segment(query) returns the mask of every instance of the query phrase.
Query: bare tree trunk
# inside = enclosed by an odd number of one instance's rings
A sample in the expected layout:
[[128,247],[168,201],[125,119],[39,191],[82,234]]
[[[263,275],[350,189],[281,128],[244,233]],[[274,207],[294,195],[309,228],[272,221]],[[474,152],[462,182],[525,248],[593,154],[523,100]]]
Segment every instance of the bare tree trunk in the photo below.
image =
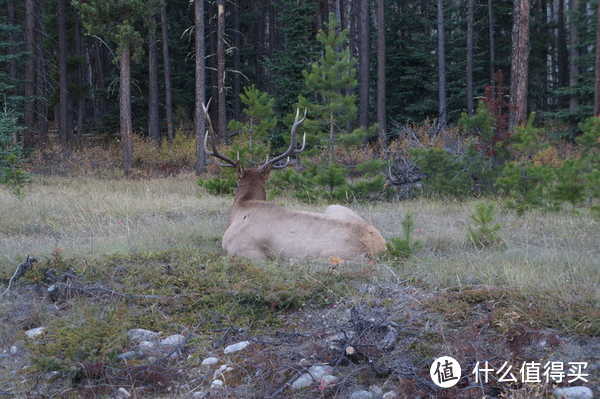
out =
[[236,0],[233,11],[233,32],[234,48],[235,46],[233,57],[234,68],[232,90],[233,88],[233,119],[239,119],[241,114],[241,110],[240,95],[241,91],[240,72],[240,48],[241,44],[240,21],[240,0]]
[[160,145],[161,139],[159,121],[159,96],[158,73],[158,56],[156,36],[156,25],[154,16],[151,16],[152,19],[149,24],[148,31],[148,58],[149,62],[148,66],[149,70],[148,115],[148,135],[153,140],[156,145]]
[[368,125],[368,108],[369,86],[369,4],[369,0],[360,0],[359,27],[360,48],[359,51],[359,69],[360,77],[359,81],[360,85],[359,92],[359,123],[361,127],[366,128]]
[[36,61],[36,81],[35,88],[36,102],[35,111],[37,119],[37,123],[38,143],[43,144],[47,143],[48,135],[48,120],[47,115],[48,111],[47,100],[47,89],[48,85],[47,76],[47,67],[42,38],[45,32],[43,20],[44,12],[45,0],[39,0],[36,12],[36,37],[35,41]]
[[162,44],[164,70],[165,92],[165,117],[167,125],[167,135],[169,142],[172,142],[174,135],[172,101],[171,68],[169,47],[168,38],[168,21],[165,0],[161,1],[161,22]]
[[466,74],[467,88],[466,86],[467,94],[467,110],[469,115],[473,115],[474,111],[473,65],[473,35],[474,13],[474,0],[467,0],[467,57]]
[[512,43],[511,78],[511,97],[510,101],[512,109],[510,113],[509,128],[512,130],[526,120],[527,114],[527,96],[528,74],[529,38],[529,0],[513,0],[513,20]]
[[489,29],[490,65],[490,81],[492,85],[494,85],[495,79],[495,38],[494,15],[493,11],[492,0],[488,0],[488,15]]
[[[7,4],[8,18],[8,24],[12,26],[17,26],[15,7],[13,0],[8,0]],[[10,59],[9,62],[9,76],[11,80],[11,84],[15,82],[17,78],[17,66],[16,59]],[[15,34],[13,30],[9,30],[8,33],[9,37],[10,49],[10,53],[17,53],[18,51],[16,45],[17,40]]]
[[596,45],[595,76],[595,96],[594,115],[600,118],[600,7],[598,7],[597,12],[596,40]]
[[129,176],[131,170],[133,158],[132,133],[132,120],[131,107],[130,84],[130,49],[129,44],[121,43],[120,60],[120,88],[119,92],[120,102],[120,134],[123,159],[123,165],[125,176]]
[[[558,0],[558,34],[557,38],[558,54],[559,82],[559,87],[567,87],[569,83],[568,57],[567,40],[567,36],[565,22],[565,9],[564,4],[566,0]],[[566,96],[559,96],[559,102],[562,106],[566,106]]]
[[378,132],[379,139],[382,155],[384,151],[386,140],[386,73],[385,69],[386,65],[386,52],[385,33],[384,0],[377,0],[377,25],[378,29],[377,44],[377,69],[378,73],[377,90],[377,110]]
[[79,58],[78,69],[78,84],[81,89],[77,99],[78,106],[76,131],[77,135],[76,140],[80,140],[83,130],[83,126],[85,115],[86,89],[86,85],[84,73],[84,65],[82,60],[84,59],[83,46],[82,40],[80,19],[79,15],[75,15],[75,44],[77,57]]
[[94,61],[96,68],[96,80],[94,90],[96,93],[95,97],[96,97],[95,113],[94,116],[96,126],[99,126],[100,122],[104,115],[105,109],[105,96],[104,92],[106,85],[105,86],[104,64],[102,54],[102,49],[100,44],[96,43],[93,47],[94,51]]
[[438,37],[437,41],[438,47],[438,115],[438,125],[440,129],[445,127],[447,124],[447,99],[446,76],[445,45],[444,15],[443,0],[438,0],[437,5],[437,23]]
[[59,81],[59,135],[60,141],[63,146],[70,144],[71,133],[71,124],[68,116],[69,96],[68,90],[67,51],[66,24],[66,7],[65,0],[58,0],[57,7],[58,20],[57,18],[59,42],[58,45]]
[[578,97],[575,92],[578,81],[578,68],[577,64],[578,58],[578,46],[579,42],[578,35],[578,29],[577,20],[579,4],[579,0],[570,0],[570,29],[569,74],[569,84],[571,91],[569,102],[569,110],[571,114],[577,112],[578,106]]
[[225,81],[225,40],[224,36],[225,26],[225,9],[224,0],[217,0],[217,13],[218,17],[217,22],[217,77],[218,99],[218,124],[219,134],[222,140],[226,139],[226,127],[227,123],[226,118],[226,104]]
[[195,18],[195,106],[195,125],[196,147],[196,156],[195,171],[198,176],[206,171],[206,155],[204,150],[205,116],[202,108],[206,101],[205,96],[205,33],[204,10],[204,0],[195,0],[194,8]]
[[24,93],[25,97],[24,116],[25,125],[26,129],[24,133],[23,143],[26,148],[31,148],[34,143],[35,128],[34,111],[35,59],[35,26],[34,9],[35,7],[34,0],[25,0],[25,34],[26,50],[28,55],[25,67],[25,74]]

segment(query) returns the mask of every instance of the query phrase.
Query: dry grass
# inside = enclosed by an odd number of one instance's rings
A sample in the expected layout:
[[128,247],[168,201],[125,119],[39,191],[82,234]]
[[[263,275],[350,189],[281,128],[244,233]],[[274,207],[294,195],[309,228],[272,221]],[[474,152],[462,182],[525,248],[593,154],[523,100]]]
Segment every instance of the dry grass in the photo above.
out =
[[[24,255],[47,256],[57,247],[66,255],[91,256],[110,253],[125,253],[200,246],[217,252],[219,240],[224,230],[231,198],[210,196],[197,186],[195,177],[190,174],[166,179],[128,180],[72,179],[53,177],[37,177],[23,199],[16,198],[5,191],[0,191],[0,271],[5,275]],[[401,236],[401,222],[407,212],[413,212],[415,219],[414,238],[422,242],[423,248],[411,259],[392,268],[398,278],[415,280],[436,287],[483,285],[560,293],[566,299],[600,300],[600,248],[598,244],[600,224],[583,211],[579,213],[530,213],[521,217],[500,208],[497,221],[503,225],[501,235],[506,244],[505,248],[478,250],[466,245],[466,230],[476,201],[446,202],[421,199],[412,201],[353,206],[357,211],[378,226],[386,237]],[[285,199],[276,199],[280,203],[298,208],[323,209],[318,206],[311,207]],[[382,262],[386,277],[390,274],[389,262]]]

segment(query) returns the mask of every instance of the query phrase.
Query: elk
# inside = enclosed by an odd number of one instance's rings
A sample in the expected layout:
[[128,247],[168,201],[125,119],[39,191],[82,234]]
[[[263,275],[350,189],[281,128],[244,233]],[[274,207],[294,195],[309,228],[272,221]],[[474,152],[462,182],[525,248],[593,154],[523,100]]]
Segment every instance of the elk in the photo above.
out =
[[331,205],[322,213],[291,210],[266,201],[265,186],[272,169],[280,169],[288,166],[292,155],[297,155],[305,149],[306,135],[303,136],[302,144],[298,147],[296,140],[296,131],[306,118],[306,110],[301,118],[298,108],[290,133],[290,145],[284,153],[267,160],[256,168],[243,168],[240,164],[239,159],[235,161],[219,153],[213,138],[211,149],[208,148],[209,131],[214,137],[214,131],[205,105],[204,108],[208,127],[204,139],[204,147],[207,154],[225,162],[218,165],[236,168],[238,173],[238,185],[230,216],[229,224],[222,239],[222,246],[228,255],[244,257],[261,260],[280,257],[287,258],[322,258],[337,257],[343,259],[349,259],[364,256],[374,256],[386,250],[385,240],[377,229],[349,208],[339,205]]

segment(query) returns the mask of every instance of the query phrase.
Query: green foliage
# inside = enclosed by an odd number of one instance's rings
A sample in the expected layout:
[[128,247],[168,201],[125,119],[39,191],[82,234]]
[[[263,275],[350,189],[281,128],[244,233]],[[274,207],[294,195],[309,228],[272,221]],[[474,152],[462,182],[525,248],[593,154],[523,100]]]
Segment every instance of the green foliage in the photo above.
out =
[[410,257],[421,247],[421,243],[412,239],[412,234],[414,230],[414,218],[411,213],[407,213],[402,221],[403,237],[395,237],[388,240],[387,247],[388,252],[393,258],[406,259]]
[[322,187],[327,188],[330,192],[346,183],[346,172],[345,168],[336,164],[332,164],[325,167],[319,169],[315,178],[315,182]]
[[470,180],[459,157],[444,150],[437,148],[419,149],[421,148],[410,151],[412,156],[419,169],[426,175],[425,186],[426,191],[432,194],[443,195],[463,196],[469,194],[471,184]]
[[471,134],[474,134],[481,138],[486,143],[491,143],[494,136],[494,127],[495,121],[484,101],[479,101],[477,106],[476,113],[471,116],[464,112],[461,115],[458,121],[458,126],[462,129]]
[[278,122],[277,118],[274,111],[274,105],[275,101],[273,97],[252,85],[245,88],[240,98],[245,107],[244,110],[244,121],[231,120],[229,124],[229,129],[237,134],[232,143],[230,154],[235,157],[239,154],[243,166],[247,167],[264,160],[270,149],[269,143],[273,132]]
[[600,150],[600,117],[590,117],[580,124],[579,126],[583,134],[577,138],[577,142],[582,148],[585,153],[587,153]]
[[501,228],[500,224],[494,223],[495,217],[495,206],[491,203],[480,203],[476,205],[475,210],[471,216],[473,226],[468,226],[467,241],[477,248],[482,249],[486,247],[496,246],[503,242],[498,235],[498,233]]
[[123,351],[127,342],[127,330],[131,325],[127,318],[127,308],[123,306],[118,306],[107,311],[104,307],[87,308],[81,319],[77,320],[55,319],[49,324],[47,334],[39,340],[29,344],[29,350],[33,353],[32,362],[39,371],[60,371],[74,374],[82,363],[92,363],[99,362],[105,364],[117,362],[117,355]]
[[235,177],[231,175],[226,175],[222,177],[217,177],[202,179],[202,178],[197,181],[198,185],[202,187],[207,190],[207,192],[213,195],[232,195],[235,193],[237,186],[237,182]]
[[20,129],[17,124],[17,116],[5,107],[0,113],[0,185],[6,185],[15,195],[20,195],[24,186],[29,179],[29,175],[23,170],[22,160],[22,150],[20,145],[17,140],[17,134]]
[[299,95],[298,105],[301,109],[308,108],[310,120],[306,122],[305,129],[322,137],[326,132],[329,151],[329,161],[333,161],[337,134],[341,131],[340,127],[345,126],[355,119],[357,110],[355,96],[346,94],[354,89],[357,85],[355,61],[352,56],[348,46],[348,32],[344,30],[338,30],[336,19],[331,13],[327,30],[318,32],[317,39],[323,49],[322,55],[319,60],[311,64],[308,70],[303,71],[307,96]]
[[496,183],[501,193],[508,196],[507,205],[521,214],[528,210],[535,208],[546,208],[551,205],[548,201],[549,195],[548,191],[552,180],[553,172],[549,166],[539,166],[514,162],[509,162],[504,167]]

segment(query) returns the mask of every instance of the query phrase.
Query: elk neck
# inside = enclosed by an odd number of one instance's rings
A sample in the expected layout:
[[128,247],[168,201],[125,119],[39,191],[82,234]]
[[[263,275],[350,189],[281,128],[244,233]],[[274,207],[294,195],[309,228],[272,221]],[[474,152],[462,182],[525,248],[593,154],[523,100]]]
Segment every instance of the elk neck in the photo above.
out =
[[269,174],[269,170],[261,171],[255,168],[250,169],[245,169],[240,171],[238,185],[234,203],[234,207],[243,205],[245,202],[253,200],[266,200],[266,194],[265,187]]

